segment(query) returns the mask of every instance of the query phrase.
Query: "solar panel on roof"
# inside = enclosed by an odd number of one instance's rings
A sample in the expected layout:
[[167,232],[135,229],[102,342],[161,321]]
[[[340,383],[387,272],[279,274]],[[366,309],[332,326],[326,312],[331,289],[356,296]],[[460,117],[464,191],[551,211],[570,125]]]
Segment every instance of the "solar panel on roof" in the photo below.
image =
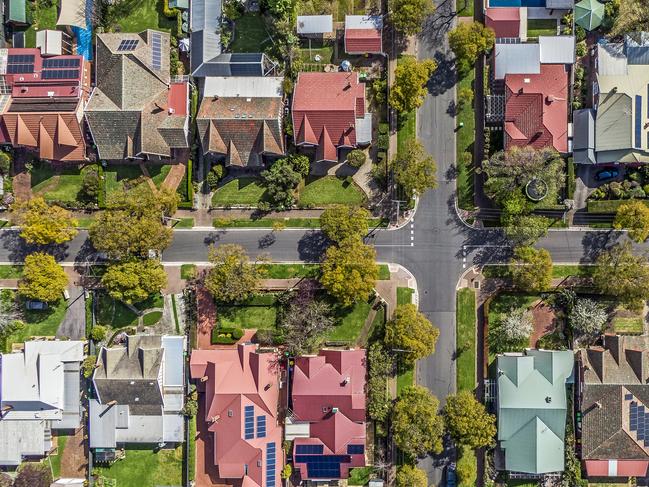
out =
[[641,133],[642,135],[642,98],[640,95],[636,95],[635,98],[635,141],[634,146],[637,148],[641,148],[642,141]]
[[262,438],[266,437],[266,417],[263,415],[259,415],[261,416],[257,416],[257,424],[256,422],[257,428],[257,438]]
[[20,54],[18,55],[14,54],[12,55],[8,55],[8,61],[7,59],[8,64],[34,63],[35,59],[35,55]]
[[50,59],[45,59],[43,62],[43,68],[61,68],[80,67],[80,59],[76,58],[65,58],[61,59],[57,58]]
[[50,69],[51,70],[44,70],[41,75],[42,79],[75,79],[79,77],[79,69],[58,69],[54,70]]
[[117,51],[120,52],[131,51],[135,50],[139,42],[137,39],[126,39],[121,41],[118,47]]
[[250,63],[255,62],[260,63],[264,54],[258,53],[232,53],[230,57],[230,63]]
[[631,394],[626,394],[625,396],[625,400],[631,400],[633,399],[633,395]]
[[244,411],[244,435],[245,439],[254,439],[254,406],[245,406]]
[[276,447],[274,442],[266,443],[266,487],[276,487],[276,479],[275,475],[276,465]]
[[323,454],[323,445],[297,445],[296,448],[296,454],[312,454],[319,455]]
[[34,64],[8,64],[6,71],[9,74],[34,73]]
[[350,454],[363,454],[364,452],[364,445],[348,445],[347,448],[347,453]]
[[151,41],[152,49],[152,65],[153,69],[160,70],[161,68],[161,61],[162,39],[160,33],[152,33]]

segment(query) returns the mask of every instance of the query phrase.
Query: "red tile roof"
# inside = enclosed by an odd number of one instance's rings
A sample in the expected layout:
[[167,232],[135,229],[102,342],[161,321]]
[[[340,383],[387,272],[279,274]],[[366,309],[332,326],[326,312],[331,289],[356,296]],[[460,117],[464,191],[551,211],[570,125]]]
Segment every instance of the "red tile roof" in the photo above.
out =
[[505,148],[516,146],[520,147],[530,145],[537,149],[552,146],[558,151],[564,153],[568,151],[567,133],[568,127],[568,108],[567,104],[568,88],[568,75],[564,65],[542,64],[540,74],[506,74],[505,79],[506,90],[505,123]]
[[485,20],[486,26],[492,28],[495,32],[496,37],[509,37],[518,38],[520,35],[520,8],[514,7],[508,8],[499,7],[495,8],[486,8]]
[[186,116],[188,113],[189,87],[188,82],[183,82],[179,83],[171,83],[168,94],[168,104],[169,110],[173,110],[173,114],[181,116]]
[[[282,430],[277,420],[279,393],[279,373],[277,365],[277,355],[273,353],[257,353],[257,345],[246,343],[231,349],[207,350],[193,350],[190,362],[191,378],[200,380],[198,384],[199,391],[204,392],[205,417],[197,420],[208,422],[208,430],[213,434],[214,450],[214,464],[218,466],[219,476],[225,479],[242,479],[242,485],[256,487],[266,487],[266,444],[274,442],[276,451],[275,485],[279,485],[280,472],[283,465],[282,450]],[[245,406],[254,407],[254,438],[245,438]],[[265,435],[259,436],[257,418],[265,416]]]
[[[616,468],[617,477],[645,477],[647,472],[647,468],[649,465],[649,461],[627,460],[619,460],[611,459],[617,463]],[[586,460],[584,463],[585,469],[589,477],[609,477],[609,460]]]
[[346,29],[344,38],[345,44],[345,52],[351,54],[382,53],[382,35],[380,29]]
[[[316,152],[318,160],[337,161],[337,151],[332,151],[330,141],[336,149],[339,145],[350,145],[355,148],[356,142],[355,124],[357,118],[363,117],[365,113],[365,86],[359,82],[357,73],[338,72],[336,73],[300,73],[295,86],[292,105],[292,115],[296,145],[318,146]],[[325,126],[327,130],[327,137],[323,134]]]

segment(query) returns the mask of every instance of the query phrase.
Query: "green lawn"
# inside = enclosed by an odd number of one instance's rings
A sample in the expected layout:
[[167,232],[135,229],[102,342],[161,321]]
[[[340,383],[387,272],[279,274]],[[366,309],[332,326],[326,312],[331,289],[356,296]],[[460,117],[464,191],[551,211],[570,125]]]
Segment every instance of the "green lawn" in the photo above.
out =
[[399,369],[399,372],[397,376],[397,396],[399,396],[404,388],[414,385],[414,368],[406,368],[401,366]]
[[541,36],[557,36],[557,23],[556,19],[528,19],[527,24],[527,34],[528,38],[535,38]]
[[390,272],[389,267],[387,264],[383,264],[378,266],[379,269],[378,274],[378,280],[389,280],[390,278]]
[[457,2],[458,16],[463,17],[473,17],[474,13],[474,0],[458,0]]
[[36,164],[31,171],[31,178],[32,190],[35,195],[41,196],[47,201],[59,201],[69,203],[75,203],[78,199],[78,194],[81,190],[83,178],[80,170],[74,167],[65,169],[57,173],[53,169],[50,164]]
[[266,30],[263,18],[261,15],[253,13],[246,13],[235,21],[235,35],[231,47],[232,52],[236,52],[253,53],[262,52],[266,46],[271,40]]
[[641,315],[636,317],[617,317],[613,318],[612,322],[612,326],[615,333],[624,334],[642,334],[644,327],[644,323]]
[[114,27],[119,27],[122,32],[140,32],[147,29],[155,29],[170,32],[176,28],[176,18],[168,18],[163,15],[163,0],[124,0],[108,8],[109,12],[113,11],[118,12],[114,16],[115,23]]
[[144,311],[148,309],[155,308],[164,308],[164,296],[159,293],[154,293],[145,300],[134,304],[134,307],[141,311]]
[[280,279],[299,278],[306,277],[317,278],[320,272],[320,268],[319,264],[269,264],[264,266],[266,273],[264,277],[270,279]]
[[404,149],[408,141],[416,139],[416,111],[406,113],[400,113],[398,116],[397,145],[397,151],[400,152]]
[[[308,63],[330,64],[333,63],[334,49],[332,45],[328,45],[317,47],[321,45],[313,40],[311,50],[308,46],[308,42],[305,42],[300,49],[300,58],[303,62]],[[316,62],[316,56],[320,56],[320,60]]]
[[174,450],[163,449],[157,452],[153,451],[154,445],[150,445],[150,449],[133,449],[127,448],[125,458],[117,461],[109,467],[103,467],[95,466],[92,472],[105,477],[116,479],[118,487],[153,487],[157,485],[182,485],[182,445]]
[[120,302],[103,293],[97,295],[97,302],[96,309],[97,315],[96,319],[98,324],[111,326],[113,328],[119,328],[136,325],[138,321],[137,314]]
[[337,319],[337,323],[335,327],[331,329],[327,335],[327,340],[332,341],[341,341],[354,343],[358,340],[360,333],[371,310],[371,305],[367,302],[360,302],[349,308],[339,308],[334,311]]
[[160,311],[154,311],[144,315],[142,318],[142,322],[144,326],[152,326],[156,324],[161,318],[163,313]]
[[336,204],[358,205],[362,205],[366,203],[367,199],[362,190],[349,178],[342,178],[334,176],[326,176],[322,177],[307,177],[305,185],[300,194],[299,203],[306,206],[324,206]]
[[60,477],[61,458],[69,437],[66,435],[59,435],[57,440],[58,442],[57,451],[56,455],[51,455],[48,457],[50,462],[53,478],[56,479]]
[[[473,164],[464,162],[463,155],[466,152],[471,154],[471,162],[473,155],[473,148],[475,141],[475,116],[473,107],[471,103],[466,103],[458,107],[457,113],[456,124],[458,128],[456,137],[457,194],[459,207],[465,209],[474,209],[473,167]],[[475,71],[473,68],[466,76],[458,81],[457,90],[467,88],[474,90],[473,84],[475,77]],[[459,128],[462,123],[463,128]]]
[[83,217],[81,218],[77,218],[78,223],[77,228],[84,229],[88,229],[90,226],[94,221],[94,217]]
[[254,296],[246,302],[240,305],[223,305],[217,304],[217,318],[220,327],[231,327],[253,329],[275,329],[277,312],[276,299],[275,294],[266,294]]
[[354,468],[350,470],[347,484],[349,485],[362,486],[367,485],[374,474],[374,468],[370,466],[366,467]]
[[195,440],[197,435],[196,416],[191,416],[189,423],[190,432],[189,437],[189,444],[184,444],[185,447],[189,449],[187,457],[188,457],[188,473],[190,481],[194,480],[195,474],[195,459],[196,451]]
[[[592,265],[554,265],[552,271],[552,277],[560,279],[572,276],[583,277],[589,277],[593,275],[596,267]],[[488,278],[511,278],[511,273],[508,265],[485,265],[482,271],[484,276]]]
[[[49,8],[39,8],[35,6],[44,2],[34,2],[33,18],[33,22],[25,32],[25,47],[30,48],[36,48],[36,30],[51,29],[56,30],[56,22],[58,17],[57,13],[58,5],[58,1],[54,0]],[[30,9],[29,5],[26,8]]]
[[0,265],[0,279],[14,279],[21,278],[23,274],[23,265]]
[[181,267],[180,271],[181,275],[181,279],[185,279],[186,280],[195,277],[196,273],[196,265],[192,264],[182,264]]
[[175,229],[189,229],[194,227],[194,218],[188,217],[186,218],[182,218],[178,219],[181,221],[174,222],[173,227]]
[[146,168],[153,182],[158,189],[160,189],[162,183],[165,179],[171,169],[171,165],[153,165]]
[[242,177],[233,180],[218,188],[212,198],[212,206],[255,205],[265,197],[266,189],[262,187],[258,178],[248,177]]
[[468,288],[458,290],[457,297],[456,326],[457,346],[456,375],[456,386],[458,391],[468,390],[473,391],[475,387],[476,367],[476,315],[475,290]]
[[[50,305],[49,309],[43,311],[27,310],[21,305],[21,310],[25,326],[21,329],[14,332],[5,339],[4,351],[10,352],[13,343],[21,343],[35,336],[55,336],[57,330],[65,315],[67,304],[63,299],[58,302]],[[11,296],[15,296],[15,292],[9,291]]]
[[106,193],[108,197],[112,193],[119,192],[123,192],[127,186],[135,184],[137,179],[144,177],[138,164],[114,164],[105,169],[104,173],[105,178]]
[[[272,228],[274,223],[282,222],[286,228],[320,228],[320,219],[315,217],[299,218],[258,218],[232,219],[225,217],[221,217],[213,219],[213,226],[217,228]],[[367,225],[371,228],[380,228],[387,227],[388,220],[380,218],[370,218]]]
[[397,287],[397,305],[401,305],[408,304],[412,303],[412,297],[414,293],[414,289],[405,287]]

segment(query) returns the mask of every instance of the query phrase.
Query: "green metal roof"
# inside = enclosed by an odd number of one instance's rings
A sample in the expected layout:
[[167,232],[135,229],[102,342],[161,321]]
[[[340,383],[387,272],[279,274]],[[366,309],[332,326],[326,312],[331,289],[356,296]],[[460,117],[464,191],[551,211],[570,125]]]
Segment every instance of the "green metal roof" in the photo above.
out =
[[498,376],[498,439],[505,454],[505,468],[510,471],[537,474],[560,471],[564,469],[564,441],[567,403],[565,383],[572,373],[574,359],[571,351],[526,350],[525,354],[499,356],[497,360]]
[[8,20],[11,22],[22,23],[26,23],[26,4],[25,0],[9,0],[9,16]]
[[583,0],[575,5],[574,14],[575,23],[587,30],[590,31],[600,26],[603,20],[605,13],[605,6],[597,0]]

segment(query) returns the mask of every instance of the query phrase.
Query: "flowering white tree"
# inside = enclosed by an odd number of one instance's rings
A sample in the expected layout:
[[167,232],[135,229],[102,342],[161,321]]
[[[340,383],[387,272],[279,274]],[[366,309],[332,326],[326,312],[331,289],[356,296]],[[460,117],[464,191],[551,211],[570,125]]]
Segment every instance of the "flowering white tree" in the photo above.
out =
[[527,339],[531,335],[533,328],[533,316],[530,310],[519,308],[512,308],[507,317],[503,320],[499,329],[505,336],[507,340],[515,341]]
[[608,319],[608,315],[603,306],[592,300],[586,298],[577,300],[569,316],[570,323],[574,330],[583,335],[597,335],[601,332]]

